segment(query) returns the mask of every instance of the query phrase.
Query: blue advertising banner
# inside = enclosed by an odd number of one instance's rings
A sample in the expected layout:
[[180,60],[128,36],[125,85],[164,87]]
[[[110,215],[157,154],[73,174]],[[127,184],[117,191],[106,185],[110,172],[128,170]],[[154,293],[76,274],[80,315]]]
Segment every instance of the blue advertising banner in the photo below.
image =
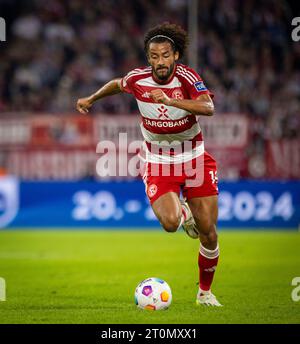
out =
[[[77,182],[21,182],[12,177],[0,178],[0,227],[5,228],[58,227],[62,228],[89,227],[99,228],[122,227],[137,229],[144,227],[158,227],[159,223],[155,217],[146,197],[143,183],[141,180],[110,182],[83,181]],[[260,229],[285,228],[297,229],[300,222],[300,182],[274,182],[241,181],[237,182],[219,182],[220,193],[219,198],[219,215],[218,226],[229,228],[256,228]]]

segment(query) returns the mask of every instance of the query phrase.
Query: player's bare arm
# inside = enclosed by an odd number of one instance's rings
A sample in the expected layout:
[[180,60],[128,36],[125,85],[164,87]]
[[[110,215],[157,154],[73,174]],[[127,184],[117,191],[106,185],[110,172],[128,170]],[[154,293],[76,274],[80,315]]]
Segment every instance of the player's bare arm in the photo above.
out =
[[93,105],[93,103],[102,98],[122,92],[121,83],[121,79],[119,78],[120,79],[115,79],[110,81],[104,85],[97,91],[91,95],[90,96],[78,99],[76,108],[80,113],[85,114],[89,112],[89,108]]
[[154,101],[162,103],[168,106],[176,107],[187,111],[195,115],[212,116],[214,112],[214,106],[213,102],[211,98],[208,94],[201,94],[198,98],[194,100],[190,99],[176,99],[168,97],[161,89],[151,91],[151,96]]

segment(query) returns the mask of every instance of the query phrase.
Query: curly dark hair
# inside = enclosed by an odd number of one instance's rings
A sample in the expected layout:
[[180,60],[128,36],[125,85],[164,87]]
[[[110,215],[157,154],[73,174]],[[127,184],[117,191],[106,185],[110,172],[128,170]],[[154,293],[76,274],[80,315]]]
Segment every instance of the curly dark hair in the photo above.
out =
[[[172,24],[167,22],[156,26],[152,28],[145,34],[144,39],[144,49],[147,55],[150,42],[161,43],[167,41],[172,45],[174,52],[177,51],[179,52],[179,58],[182,58],[184,56],[186,49],[188,45],[188,35],[186,31],[180,26],[176,24]],[[171,39],[161,37],[152,38],[158,35],[166,36]]]

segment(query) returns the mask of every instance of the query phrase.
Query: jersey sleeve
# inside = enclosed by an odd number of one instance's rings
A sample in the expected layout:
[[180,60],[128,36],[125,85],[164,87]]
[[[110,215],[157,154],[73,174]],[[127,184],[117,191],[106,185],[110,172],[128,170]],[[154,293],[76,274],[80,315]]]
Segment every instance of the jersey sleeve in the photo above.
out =
[[126,93],[133,94],[133,77],[136,73],[135,70],[133,70],[129,72],[122,78],[121,79],[121,87],[122,91]]
[[214,95],[208,88],[207,88],[199,74],[191,68],[186,68],[185,74],[186,78],[185,86],[191,99],[195,99],[199,97],[199,96],[203,94],[207,94],[211,96],[213,99]]

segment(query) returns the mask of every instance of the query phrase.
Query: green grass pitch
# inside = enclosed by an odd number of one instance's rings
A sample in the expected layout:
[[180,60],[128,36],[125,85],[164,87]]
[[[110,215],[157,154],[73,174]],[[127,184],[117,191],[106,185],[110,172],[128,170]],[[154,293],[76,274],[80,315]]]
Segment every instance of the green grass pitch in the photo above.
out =
[[[291,293],[294,287],[290,284],[293,278],[300,275],[300,234],[296,232],[281,231],[269,232],[241,231],[219,231],[221,255],[212,290],[225,307],[219,308],[208,308],[196,306],[195,301],[198,277],[197,254],[199,247],[198,241],[190,239],[183,233],[168,234],[162,231],[98,231],[89,230],[61,231],[57,230],[43,231],[36,230],[12,231],[0,230],[0,276],[6,280],[7,288],[7,300],[0,303],[0,323],[65,323],[132,324],[137,323],[152,324],[169,323],[173,324],[232,323],[300,323],[300,302],[292,302]],[[146,311],[137,309],[134,303],[134,291],[137,284],[146,277],[159,277],[166,280],[172,288],[173,300],[171,307],[166,311]]]

